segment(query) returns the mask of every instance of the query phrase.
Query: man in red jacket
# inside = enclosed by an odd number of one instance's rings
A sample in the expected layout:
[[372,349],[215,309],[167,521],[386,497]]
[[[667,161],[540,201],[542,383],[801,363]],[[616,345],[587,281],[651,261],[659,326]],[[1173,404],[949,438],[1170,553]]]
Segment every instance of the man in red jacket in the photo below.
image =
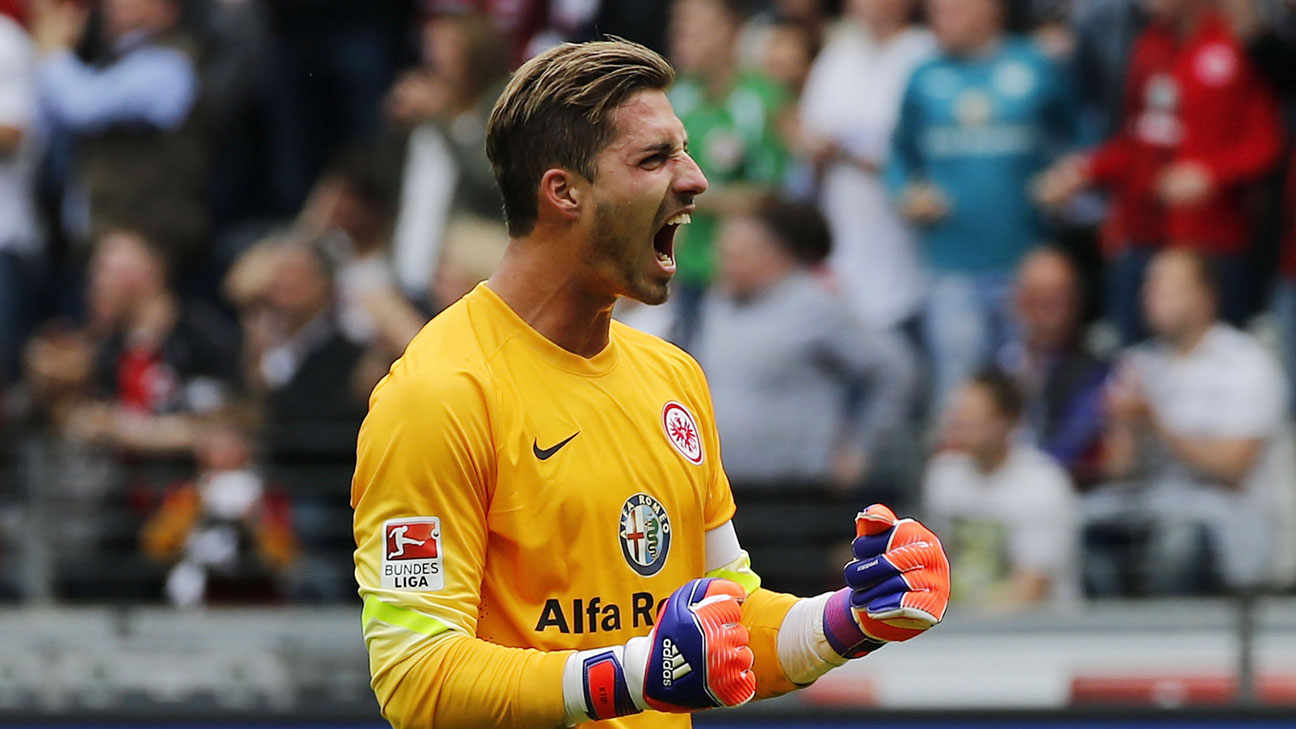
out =
[[1036,191],[1044,203],[1060,203],[1090,183],[1105,186],[1112,192],[1112,206],[1103,231],[1103,248],[1109,260],[1107,290],[1109,313],[1127,344],[1145,334],[1137,303],[1144,270],[1156,250],[1167,245],[1192,248],[1206,254],[1215,266],[1221,285],[1221,315],[1232,324],[1241,324],[1254,283],[1246,267],[1251,220],[1246,191],[1278,161],[1282,144],[1281,122],[1275,97],[1257,73],[1225,19],[1215,10],[1213,0],[1150,0],[1145,4],[1153,21],[1136,42],[1129,64],[1122,130],[1091,153],[1066,158],[1042,176]]

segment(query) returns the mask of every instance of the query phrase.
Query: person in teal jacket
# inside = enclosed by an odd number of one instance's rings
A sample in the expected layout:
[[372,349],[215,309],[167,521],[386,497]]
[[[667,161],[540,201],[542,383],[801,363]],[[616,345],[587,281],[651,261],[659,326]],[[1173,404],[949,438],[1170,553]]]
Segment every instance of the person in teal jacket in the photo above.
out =
[[1013,270],[1024,254],[1047,236],[1043,218],[1031,200],[1031,180],[1075,138],[1077,113],[1066,72],[1052,63],[1030,41],[1005,35],[1003,0],[927,0],[929,23],[941,49],[938,55],[915,70],[906,89],[885,176],[902,214],[917,227],[921,253],[930,281],[924,312],[924,336],[933,368],[935,405],[937,409],[954,385],[982,367],[1008,338],[1008,302]]

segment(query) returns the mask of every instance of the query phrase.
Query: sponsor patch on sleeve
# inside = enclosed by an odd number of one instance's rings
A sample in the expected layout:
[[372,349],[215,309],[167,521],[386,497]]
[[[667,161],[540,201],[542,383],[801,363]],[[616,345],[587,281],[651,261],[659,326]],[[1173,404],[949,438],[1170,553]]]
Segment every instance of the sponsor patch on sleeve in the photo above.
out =
[[440,520],[436,517],[409,517],[389,520],[383,523],[382,532],[384,537],[381,588],[417,591],[438,591],[444,588],[444,578]]

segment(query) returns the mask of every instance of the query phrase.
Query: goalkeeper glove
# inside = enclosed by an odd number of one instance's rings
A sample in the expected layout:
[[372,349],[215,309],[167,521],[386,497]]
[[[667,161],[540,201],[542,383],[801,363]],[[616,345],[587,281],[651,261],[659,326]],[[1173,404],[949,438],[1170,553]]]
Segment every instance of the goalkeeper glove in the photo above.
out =
[[854,559],[844,570],[847,587],[831,595],[825,604],[823,616],[824,637],[835,652],[844,658],[860,657],[888,642],[904,641],[916,636],[940,622],[944,615],[950,594],[949,562],[936,535],[914,519],[899,519],[886,505],[874,504],[856,516],[856,537],[852,545]]
[[625,645],[578,652],[569,659],[563,675],[565,714],[568,725],[637,713],[647,709],[680,713],[715,707],[740,705],[754,698],[756,684],[747,628],[741,624],[741,604],[746,592],[735,582],[712,577],[691,580],[668,597],[649,635],[630,639]]

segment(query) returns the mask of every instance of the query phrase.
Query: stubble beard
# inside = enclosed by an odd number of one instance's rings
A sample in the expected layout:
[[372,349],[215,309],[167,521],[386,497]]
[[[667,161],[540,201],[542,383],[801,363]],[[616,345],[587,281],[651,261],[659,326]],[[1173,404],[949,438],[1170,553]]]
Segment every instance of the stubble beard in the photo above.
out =
[[650,280],[644,273],[643,263],[636,255],[636,247],[629,240],[633,237],[618,230],[617,217],[609,205],[600,202],[596,207],[596,215],[591,249],[598,262],[597,269],[613,286],[619,295],[650,305],[661,305],[669,299],[669,283]]

